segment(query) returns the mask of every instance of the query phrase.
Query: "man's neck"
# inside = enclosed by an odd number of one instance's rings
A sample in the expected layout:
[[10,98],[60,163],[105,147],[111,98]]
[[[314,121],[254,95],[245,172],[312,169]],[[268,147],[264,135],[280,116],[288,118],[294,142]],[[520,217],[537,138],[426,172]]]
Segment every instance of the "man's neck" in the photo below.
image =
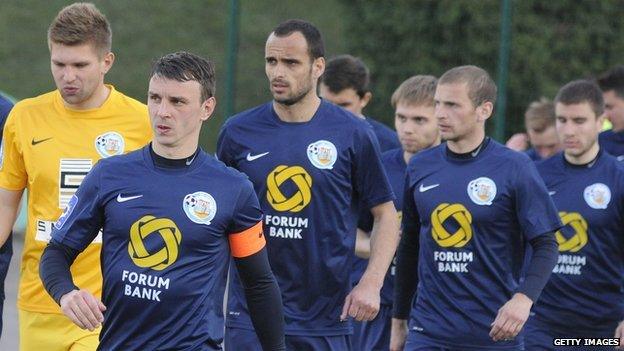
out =
[[599,152],[600,148],[598,142],[595,142],[587,151],[582,154],[577,156],[571,155],[565,152],[564,151],[564,156],[567,162],[574,165],[585,165],[590,163],[595,160]]
[[452,141],[451,140],[447,141],[447,147],[453,152],[458,154],[462,154],[470,152],[477,148],[483,141],[485,137],[485,132],[483,128],[477,128],[475,131],[467,135],[458,140]]
[[187,145],[171,146],[167,146],[160,144],[155,140],[152,143],[152,148],[155,153],[160,156],[169,159],[182,159],[187,158],[193,155],[196,151],[198,147],[198,142],[196,139],[195,143],[191,143]]
[[273,106],[276,113],[282,121],[292,123],[298,123],[310,121],[320,106],[321,100],[312,90],[311,92],[298,102],[292,105],[286,105],[273,101]]

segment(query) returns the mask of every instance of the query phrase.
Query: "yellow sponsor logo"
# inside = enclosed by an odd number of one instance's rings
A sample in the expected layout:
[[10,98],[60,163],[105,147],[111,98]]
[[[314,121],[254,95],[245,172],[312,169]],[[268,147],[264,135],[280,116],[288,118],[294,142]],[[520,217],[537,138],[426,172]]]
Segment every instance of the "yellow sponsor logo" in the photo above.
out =
[[587,244],[588,240],[588,232],[587,234],[588,225],[585,219],[577,212],[559,212],[562,222],[564,226],[569,226],[574,230],[574,234],[567,239],[560,230],[556,232],[555,236],[558,244],[560,252],[577,252]]
[[[303,167],[297,166],[293,166],[279,165],[267,176],[267,199],[270,205],[277,211],[283,211],[298,212],[305,208],[311,201],[311,196],[312,178]],[[292,181],[297,188],[297,191],[289,197],[286,197],[280,189],[280,186],[288,180]]]
[[[471,239],[473,234],[471,225],[472,219],[471,213],[461,204],[454,204],[442,203],[435,208],[431,215],[432,233],[433,238],[440,247],[451,247],[460,248],[466,245]],[[448,232],[443,225],[448,219],[453,219],[460,227],[453,233]]]
[[[156,270],[163,270],[175,262],[178,256],[178,250],[181,239],[181,232],[173,221],[167,218],[157,218],[150,215],[145,215],[131,226],[130,233],[130,241],[128,245],[128,253],[135,264],[140,267],[149,268]],[[146,248],[144,244],[144,239],[153,234],[157,234],[161,236],[165,246],[154,252],[150,253]]]

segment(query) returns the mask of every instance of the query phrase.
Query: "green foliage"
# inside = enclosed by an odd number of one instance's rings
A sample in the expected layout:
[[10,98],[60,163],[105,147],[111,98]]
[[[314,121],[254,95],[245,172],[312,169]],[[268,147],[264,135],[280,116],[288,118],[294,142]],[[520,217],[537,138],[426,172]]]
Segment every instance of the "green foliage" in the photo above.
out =
[[[371,67],[374,99],[366,113],[390,124],[393,113],[389,104],[389,99],[394,89],[405,79],[415,74],[433,74],[438,76],[453,66],[471,64],[483,67],[496,78],[500,32],[500,0],[437,0],[376,2],[363,0],[341,0],[342,4],[351,11],[345,11],[348,49],[352,54],[359,56]],[[507,134],[521,130],[524,111],[530,102],[542,96],[553,98],[560,86],[573,79],[590,78],[621,62],[624,45],[624,24],[619,17],[624,9],[624,2],[616,0],[593,1],[589,0],[562,0],[552,1],[530,0],[512,1],[511,51],[508,83]],[[489,121],[490,128],[495,124]]]
[[[223,109],[225,98],[224,86],[226,69],[227,31],[230,0],[197,0],[175,1],[153,0],[112,1],[94,0],[95,5],[109,18],[113,31],[113,50],[116,55],[116,60],[106,79],[123,92],[141,101],[145,101],[150,65],[157,58],[167,53],[182,50],[189,51],[209,58],[215,63],[217,72],[217,111],[211,120],[204,125],[201,143],[206,150],[214,151],[217,132],[224,120]],[[313,8],[302,2],[289,3],[273,0],[251,1],[240,0],[240,34],[236,86],[236,111],[242,111],[269,99],[268,86],[264,72],[264,43],[269,32],[280,22],[289,18],[304,18],[318,25],[326,37],[328,52],[343,49],[340,15],[340,11],[326,11],[338,8],[337,0],[317,0]],[[51,76],[46,34],[49,24],[60,9],[72,1],[2,0],[0,6],[0,89],[20,99],[38,95],[54,89],[54,84]]]

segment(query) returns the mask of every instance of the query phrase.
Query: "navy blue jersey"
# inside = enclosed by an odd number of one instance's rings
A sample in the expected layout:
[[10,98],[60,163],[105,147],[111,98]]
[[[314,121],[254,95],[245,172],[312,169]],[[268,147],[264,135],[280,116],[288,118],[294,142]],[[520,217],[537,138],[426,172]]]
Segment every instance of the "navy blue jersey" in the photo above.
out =
[[600,330],[608,330],[611,337],[617,325],[624,317],[624,171],[621,164],[612,156],[601,152],[592,167],[579,167],[568,164],[561,153],[537,165],[538,169],[558,209],[564,227],[555,234],[559,245],[559,258],[550,279],[533,309],[536,318],[562,330],[577,330],[585,332]]
[[542,158],[537,152],[534,148],[531,148],[527,150],[526,149],[525,153],[531,160],[536,162],[542,160]]
[[[4,283],[8,270],[13,251],[12,244],[12,236],[10,236],[0,249],[0,336],[2,333],[2,318],[3,304],[5,295],[4,290]],[[9,113],[13,106],[13,103],[0,94],[0,168],[2,164],[2,140],[4,124]]]
[[605,151],[615,157],[619,161],[624,161],[624,131],[616,132],[612,130],[608,130],[600,133],[599,136],[599,142],[601,149]]
[[396,132],[384,124],[372,118],[365,117],[365,119],[372,128],[375,135],[379,143],[381,152],[384,152],[393,149],[400,148],[401,146]]
[[[382,162],[395,196],[394,204],[397,209],[399,217],[399,223],[401,220],[401,211],[403,204],[403,189],[405,181],[405,175],[407,166],[404,159],[402,147],[384,152],[381,156]],[[394,290],[395,259],[393,261],[385,278],[381,293],[381,304],[392,305]],[[362,259],[356,257],[356,262],[351,276],[352,284],[357,284],[362,276],[367,266],[368,260]],[[373,218],[370,211],[364,211],[360,216],[358,223],[358,227],[366,232],[371,232],[373,224]]]
[[518,278],[523,258],[522,243],[547,232],[552,232],[560,227],[557,212],[533,163],[527,156],[509,149],[491,139],[474,158],[462,159],[447,155],[446,144],[419,152],[410,161],[407,171],[406,194],[413,195],[404,199],[403,214],[403,227],[420,227],[417,298],[413,301],[410,324],[411,331],[421,338],[442,346],[460,349],[468,348],[489,349],[522,347],[522,338],[495,343],[488,335],[499,308],[511,298],[518,288]]
[[100,338],[100,350],[143,350],[158,349],[185,350],[203,350],[211,345],[215,347],[223,339],[223,301],[230,251],[230,237],[255,227],[260,228],[261,212],[252,185],[243,174],[227,167],[202,151],[198,153],[191,165],[183,169],[162,169],[154,166],[148,146],[126,155],[101,160],[86,177],[64,213],[55,225],[53,240],[77,250],[83,250],[96,236],[99,228],[103,228],[103,243],[101,255],[101,264],[103,276],[103,301],[107,308]]
[[[393,194],[380,161],[379,148],[371,128],[362,120],[341,108],[323,101],[310,121],[301,123],[289,123],[281,121],[270,103],[251,109],[229,119],[222,128],[217,147],[218,158],[227,164],[247,174],[253,183],[265,217],[264,222],[269,259],[282,293],[287,335],[335,335],[351,333],[350,323],[339,320],[344,300],[350,289],[349,277],[354,251],[358,205],[369,208],[394,199]],[[227,327],[252,328],[244,301],[243,289],[234,273],[228,304]]]

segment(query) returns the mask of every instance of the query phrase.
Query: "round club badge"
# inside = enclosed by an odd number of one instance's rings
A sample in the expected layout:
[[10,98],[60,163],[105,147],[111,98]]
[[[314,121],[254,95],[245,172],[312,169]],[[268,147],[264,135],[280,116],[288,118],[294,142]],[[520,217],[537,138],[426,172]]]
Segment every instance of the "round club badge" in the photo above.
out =
[[199,191],[185,196],[183,203],[183,209],[189,219],[195,223],[200,224],[210,225],[216,214],[217,210],[217,205],[215,199],[208,193]]
[[606,185],[602,183],[595,183],[585,188],[584,193],[584,198],[586,202],[591,208],[596,209],[606,209],[611,199],[611,193],[610,188]]
[[332,169],[337,159],[337,150],[334,144],[328,141],[324,140],[320,140],[310,144],[307,148],[307,155],[310,161],[316,168],[323,169]]
[[103,158],[110,157],[116,155],[122,155],[124,151],[125,145],[124,139],[121,134],[112,131],[99,135],[95,140],[95,147],[99,155]]
[[467,189],[468,194],[470,198],[475,204],[480,205],[491,205],[496,195],[497,191],[496,185],[492,179],[485,177],[480,177],[469,182]]

